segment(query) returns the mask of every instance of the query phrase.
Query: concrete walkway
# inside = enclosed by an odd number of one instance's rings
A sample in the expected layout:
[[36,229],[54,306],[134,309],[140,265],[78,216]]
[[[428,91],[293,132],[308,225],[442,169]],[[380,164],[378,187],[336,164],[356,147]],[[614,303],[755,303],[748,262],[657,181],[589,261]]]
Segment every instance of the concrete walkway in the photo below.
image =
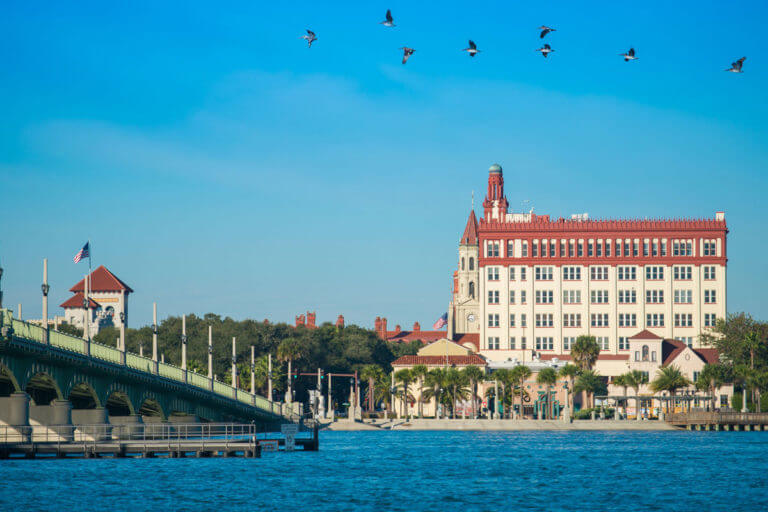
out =
[[678,430],[665,422],[656,421],[612,420],[576,420],[571,423],[566,423],[559,420],[516,420],[458,419],[454,420],[446,419],[412,419],[408,422],[402,420],[365,420],[365,422],[353,422],[342,420],[321,424],[323,430],[342,431],[408,430],[417,431],[435,430],[458,431],[604,431],[661,431]]

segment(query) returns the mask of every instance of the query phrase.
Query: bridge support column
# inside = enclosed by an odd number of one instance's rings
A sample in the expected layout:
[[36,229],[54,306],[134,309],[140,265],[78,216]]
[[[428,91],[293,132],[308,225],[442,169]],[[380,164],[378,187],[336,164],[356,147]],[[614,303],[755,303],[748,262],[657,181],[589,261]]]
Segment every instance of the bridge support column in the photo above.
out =
[[108,422],[106,409],[102,407],[92,409],[76,409],[72,410],[72,422],[76,427],[80,435],[89,440],[101,440],[111,438],[111,428],[107,427]]
[[140,415],[131,415],[129,416],[109,416],[109,423],[114,426],[112,432],[114,438],[115,436],[119,439],[124,439],[141,438],[143,430],[143,423]]
[[30,405],[29,410],[29,416],[31,421],[41,427],[38,431],[40,436],[44,436],[46,440],[52,441],[61,440],[73,440],[73,430],[71,418],[71,403],[67,400],[57,400],[52,401],[47,405]]
[[13,393],[7,397],[0,397],[0,420],[11,427],[23,427],[17,429],[10,429],[6,432],[3,432],[8,442],[17,441],[23,442],[29,440],[30,429],[24,427],[29,427],[29,405],[30,399],[26,392]]

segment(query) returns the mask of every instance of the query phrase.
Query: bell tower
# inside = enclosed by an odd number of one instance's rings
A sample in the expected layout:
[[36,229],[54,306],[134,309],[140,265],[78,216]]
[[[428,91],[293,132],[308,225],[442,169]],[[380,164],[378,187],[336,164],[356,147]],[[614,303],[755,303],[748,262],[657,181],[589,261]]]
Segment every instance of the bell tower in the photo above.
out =
[[494,164],[489,168],[488,189],[487,194],[483,203],[484,211],[484,217],[486,221],[495,220],[499,221],[504,220],[506,214],[508,210],[508,202],[504,194],[504,183],[502,167],[498,164]]
[[459,245],[459,253],[458,270],[455,275],[452,302],[449,311],[449,338],[452,338],[454,333],[479,332],[479,256],[478,222],[473,209],[470,213],[462,236]]

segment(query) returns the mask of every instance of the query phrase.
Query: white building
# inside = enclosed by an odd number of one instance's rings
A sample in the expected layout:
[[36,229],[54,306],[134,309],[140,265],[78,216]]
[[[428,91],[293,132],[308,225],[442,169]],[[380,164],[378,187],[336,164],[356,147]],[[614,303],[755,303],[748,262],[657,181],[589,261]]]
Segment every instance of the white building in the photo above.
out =
[[59,306],[65,309],[64,316],[66,323],[81,328],[85,326],[86,317],[89,322],[89,331],[91,335],[97,334],[101,328],[114,326],[118,328],[123,324],[127,325],[128,319],[128,295],[134,291],[113,274],[105,266],[100,266],[89,275],[89,306],[87,316],[84,304],[85,292],[85,278],[79,282],[69,290],[75,294]]

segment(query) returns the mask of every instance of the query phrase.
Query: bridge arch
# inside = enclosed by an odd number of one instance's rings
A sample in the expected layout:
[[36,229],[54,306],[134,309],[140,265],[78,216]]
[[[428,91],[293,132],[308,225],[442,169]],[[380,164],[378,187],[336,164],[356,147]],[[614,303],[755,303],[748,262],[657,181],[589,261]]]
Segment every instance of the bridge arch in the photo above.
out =
[[135,415],[134,407],[128,394],[119,390],[115,390],[109,394],[104,403],[109,417],[122,416],[131,416]]
[[54,400],[63,400],[64,396],[59,385],[53,377],[47,373],[39,372],[29,377],[24,386],[24,390],[30,397],[34,405],[48,405]]
[[144,417],[151,417],[158,418],[161,420],[166,420],[167,418],[161,399],[154,392],[148,392],[143,394],[139,402],[138,414]]
[[9,396],[13,393],[22,391],[14,374],[9,368],[2,364],[0,364],[0,396]]
[[68,399],[72,405],[72,409],[95,409],[101,407],[101,404],[97,393],[92,385],[86,381],[80,381],[72,385],[67,396]]

